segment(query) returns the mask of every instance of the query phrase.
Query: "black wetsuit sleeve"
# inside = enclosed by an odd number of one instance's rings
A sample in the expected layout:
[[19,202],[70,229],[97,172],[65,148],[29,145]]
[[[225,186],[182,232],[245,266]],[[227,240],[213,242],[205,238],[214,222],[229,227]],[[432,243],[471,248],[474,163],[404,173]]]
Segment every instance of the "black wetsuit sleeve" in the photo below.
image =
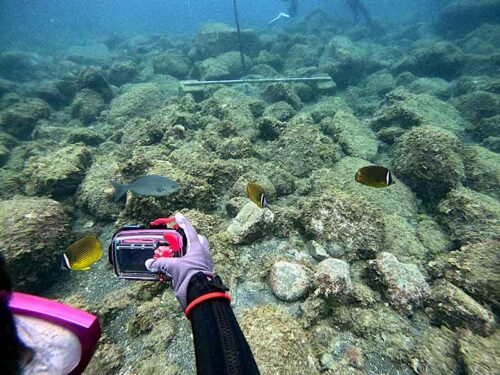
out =
[[[235,317],[229,301],[224,299],[212,299],[201,303],[193,308],[190,314],[194,341],[197,371],[197,375],[245,375],[260,374],[252,353]],[[189,284],[187,300],[188,304],[204,294],[223,291],[223,285],[218,277],[211,283],[201,272],[192,277]]]

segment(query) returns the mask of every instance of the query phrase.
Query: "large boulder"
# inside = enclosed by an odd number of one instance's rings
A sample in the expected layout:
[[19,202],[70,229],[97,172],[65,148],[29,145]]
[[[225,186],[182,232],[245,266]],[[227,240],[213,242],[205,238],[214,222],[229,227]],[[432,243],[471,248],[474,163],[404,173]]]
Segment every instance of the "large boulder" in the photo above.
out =
[[158,74],[166,74],[170,75],[179,79],[184,79],[188,75],[190,68],[191,63],[189,59],[181,54],[177,53],[166,53],[159,55],[155,56],[152,61],[153,65],[154,72]]
[[497,312],[500,311],[500,290],[497,285],[500,285],[500,241],[496,240],[491,240],[463,246],[458,250],[443,254],[432,261],[428,264],[431,274],[436,277],[443,277],[455,285],[461,288],[468,294],[481,303],[492,306],[493,310]]
[[39,120],[48,118],[50,114],[50,110],[47,104],[41,100],[37,99],[33,99],[25,102],[17,103],[11,106],[6,110],[0,113],[0,129],[3,129],[7,133],[21,139],[29,139]]
[[2,244],[2,255],[6,258],[8,268],[17,290],[36,291],[47,287],[50,277],[60,265],[59,256],[67,245],[70,235],[68,222],[69,220],[60,204],[53,200],[45,198],[30,198],[17,196],[11,199],[0,201],[0,240]]
[[450,238],[458,244],[463,244],[481,242],[490,239],[498,239],[500,231],[500,203],[495,199],[485,195],[466,188],[458,188],[449,192],[445,199],[438,206],[438,219],[448,230],[450,234]]
[[411,130],[397,140],[394,149],[394,172],[399,177],[420,197],[428,201],[438,200],[442,198],[452,189],[459,186],[465,180],[465,170],[461,154],[462,145],[456,136],[446,131],[430,126],[422,126]]
[[[195,52],[199,59],[202,59],[216,56],[226,52],[238,50],[240,45],[238,38],[238,34],[235,29],[223,24],[209,24],[202,27],[196,35],[194,39]],[[241,30],[241,44],[244,50],[244,53],[253,56],[257,55],[261,47],[261,42],[256,32],[252,30]]]
[[467,186],[474,190],[491,196],[498,199],[500,198],[500,191],[497,186],[500,186],[500,154],[490,151],[482,146],[467,146],[464,151],[464,160],[466,168],[466,186]]
[[314,192],[319,192],[333,188],[340,190],[353,196],[363,197],[364,200],[381,210],[386,214],[396,214],[407,219],[415,219],[418,211],[418,200],[415,195],[408,186],[398,179],[399,176],[393,176],[397,182],[386,189],[375,189],[356,182],[354,177],[357,170],[360,168],[372,164],[367,160],[351,157],[343,157],[342,159],[328,168],[323,168],[314,171],[306,181],[305,185],[312,188]]
[[419,76],[434,77],[440,77],[448,80],[458,76],[460,74],[465,62],[465,56],[462,50],[454,44],[447,42],[431,40],[427,40],[419,43],[409,56],[405,57],[400,63],[396,65],[395,70],[398,73],[409,71]]
[[302,206],[302,217],[300,221],[308,237],[324,245],[330,255],[337,258],[350,259],[369,258],[373,256],[384,248],[384,223],[382,219],[382,213],[374,206],[362,200],[338,190],[331,189],[326,191],[318,197],[312,197],[307,199]]
[[299,264],[285,261],[279,261],[274,263],[269,274],[269,282],[274,294],[282,301],[291,302],[296,301],[306,296],[311,286],[311,271]]
[[398,88],[387,94],[383,103],[375,112],[371,125],[375,132],[385,128],[394,127],[405,129],[426,125],[447,130],[457,135],[463,134],[468,123],[463,120],[458,110],[451,105],[433,96],[426,94],[413,94],[404,89]]
[[331,136],[342,148],[345,154],[351,156],[369,160],[373,160],[377,154],[379,145],[374,132],[366,123],[361,121],[355,116],[349,112],[337,111],[332,118],[323,119],[320,124],[322,131],[327,135]]
[[467,374],[484,375],[490,375],[498,373],[498,369],[500,368],[500,331],[498,331],[491,336],[486,338],[472,334],[466,332],[464,336],[459,339],[459,352],[462,358],[465,370]]
[[368,63],[367,55],[365,49],[354,43],[346,37],[342,36],[334,36],[326,45],[319,61],[321,70],[329,74],[338,85],[343,88],[356,83],[366,74]]
[[243,67],[240,53],[236,51],[231,51],[209,58],[195,64],[195,70],[196,76],[203,80],[213,80],[236,79],[241,77],[245,72],[244,68],[248,69],[252,64],[251,60],[247,55],[245,58],[245,67]]
[[240,211],[236,217],[232,221],[227,230],[231,237],[234,243],[248,243],[260,238],[264,237],[270,224],[274,221],[274,213],[268,209],[262,209],[252,202],[248,202]]
[[385,289],[385,295],[394,309],[403,314],[410,314],[416,309],[423,304],[429,295],[430,289],[424,277],[414,264],[401,263],[393,254],[386,252],[382,252],[371,263],[379,281],[381,282]]
[[350,275],[349,264],[343,260],[332,258],[327,258],[318,264],[317,270],[314,275],[315,294],[330,298],[336,298],[350,292],[352,287]]
[[340,146],[334,142],[331,138],[322,133],[319,126],[312,123],[312,119],[305,116],[295,116],[290,122],[281,124],[286,124],[285,128],[280,130],[279,138],[273,142],[269,142],[268,146],[265,151],[269,157],[276,161],[280,167],[298,177],[305,177],[309,175],[316,169],[333,165],[342,158],[343,154]]
[[416,373],[427,374],[454,374],[459,373],[459,362],[456,357],[456,350],[457,344],[454,332],[445,327],[436,328],[431,326],[422,333],[415,342],[415,351],[409,354],[409,358],[413,368]]
[[251,348],[260,371],[264,375],[274,375],[279,373],[290,374],[299,372],[304,375],[311,375],[319,373],[319,365],[309,339],[305,332],[296,320],[270,305],[264,305],[244,311],[240,320],[242,330]]
[[84,125],[89,125],[96,121],[99,117],[101,113],[105,108],[105,104],[104,101],[99,93],[91,89],[84,89],[78,93],[74,99],[71,105],[71,113],[72,117],[81,121]]
[[79,145],[71,145],[61,149],[49,152],[44,156],[40,157],[38,156],[28,159],[24,171],[27,183],[26,190],[29,194],[42,195],[59,198],[74,194],[84,177],[87,169],[91,163],[91,154],[87,147]]
[[143,83],[131,85],[126,92],[115,98],[112,103],[108,115],[108,119],[113,120],[122,117],[142,117],[152,114],[150,113],[161,106],[163,96],[159,86],[151,83]]
[[455,0],[441,10],[435,23],[436,28],[442,35],[453,37],[459,36],[470,32],[483,24],[490,23],[497,23],[500,16],[500,5],[498,1],[494,0]]
[[478,334],[487,335],[493,332],[495,328],[495,320],[493,314],[460,289],[449,282],[444,280],[439,280],[432,286],[429,304],[432,310],[433,318],[440,324],[444,324],[453,329],[457,327],[462,327],[467,328]]

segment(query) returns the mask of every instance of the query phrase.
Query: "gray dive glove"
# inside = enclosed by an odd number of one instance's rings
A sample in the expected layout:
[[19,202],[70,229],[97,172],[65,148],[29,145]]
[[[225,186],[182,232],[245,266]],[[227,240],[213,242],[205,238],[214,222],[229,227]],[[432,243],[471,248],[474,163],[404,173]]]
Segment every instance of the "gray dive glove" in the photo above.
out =
[[214,276],[213,271],[213,263],[209,248],[208,239],[204,236],[198,235],[195,229],[183,214],[177,213],[175,216],[176,222],[183,230],[187,239],[186,255],[180,258],[169,258],[161,257],[157,259],[148,259],[145,263],[147,270],[154,272],[162,272],[172,279],[172,284],[175,294],[184,312],[186,308],[187,293],[189,282],[194,274],[201,272],[208,277],[212,278]]

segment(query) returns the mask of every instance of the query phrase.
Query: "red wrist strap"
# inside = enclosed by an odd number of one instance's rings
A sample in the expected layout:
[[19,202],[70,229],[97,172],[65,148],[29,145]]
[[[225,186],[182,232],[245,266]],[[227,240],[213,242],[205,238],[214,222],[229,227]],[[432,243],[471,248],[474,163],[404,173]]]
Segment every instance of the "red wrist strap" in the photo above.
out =
[[192,301],[187,307],[185,311],[185,316],[189,319],[191,319],[189,315],[192,309],[199,304],[210,299],[223,298],[229,301],[231,301],[231,300],[230,296],[223,292],[214,292],[212,293],[208,293],[201,296]]

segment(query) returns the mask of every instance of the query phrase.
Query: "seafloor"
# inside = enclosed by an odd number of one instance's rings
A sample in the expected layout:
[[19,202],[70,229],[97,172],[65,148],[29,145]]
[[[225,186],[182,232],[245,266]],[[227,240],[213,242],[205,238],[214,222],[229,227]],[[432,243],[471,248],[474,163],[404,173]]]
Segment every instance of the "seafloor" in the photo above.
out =
[[[310,15],[295,27],[262,31],[243,30],[245,70],[241,63],[235,29],[224,25],[204,25],[192,39],[165,35],[125,37],[115,35],[44,55],[26,51],[4,51],[0,56],[0,242],[18,289],[33,292],[88,310],[100,317],[104,334],[86,374],[194,374],[194,356],[190,327],[168,285],[116,280],[105,257],[88,272],[59,271],[59,255],[71,242],[87,233],[97,234],[105,245],[120,223],[136,223],[182,211],[209,240],[217,272],[230,287],[234,309],[263,374],[495,374],[500,368],[500,334],[495,327],[500,302],[500,26],[490,15],[500,13],[499,1],[459,1],[443,9],[436,21],[399,25],[377,20],[369,27],[335,19],[320,11]],[[128,182],[147,173],[167,176],[181,184],[181,191],[165,198],[143,197],[128,193],[126,201],[113,202],[110,179]],[[284,84],[213,86],[187,92],[181,90],[180,81],[241,78],[331,76],[335,85]],[[370,188],[354,181],[355,170],[371,163],[389,167],[397,183],[385,189]],[[246,183],[258,180],[265,190],[271,209],[260,209],[246,198]]]

